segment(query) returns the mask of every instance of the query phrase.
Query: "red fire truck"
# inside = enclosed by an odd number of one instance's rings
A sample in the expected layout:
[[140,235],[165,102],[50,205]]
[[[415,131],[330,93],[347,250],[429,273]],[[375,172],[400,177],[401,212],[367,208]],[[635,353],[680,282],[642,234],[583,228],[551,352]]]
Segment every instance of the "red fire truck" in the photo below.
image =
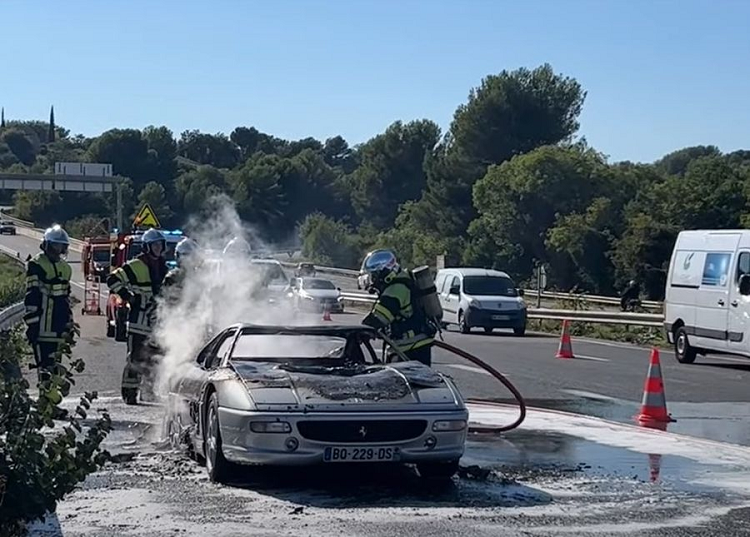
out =
[[[127,341],[127,335],[126,324],[128,316],[128,307],[117,294],[110,293],[107,303],[106,312],[106,337],[114,337],[116,341]],[[140,230],[129,233],[118,234],[112,258],[111,270],[121,267],[130,260],[137,256],[142,250],[142,236],[145,230]],[[167,240],[166,262],[170,268],[176,267],[175,254],[175,248],[177,244],[184,236],[181,230],[160,230],[165,236]]]

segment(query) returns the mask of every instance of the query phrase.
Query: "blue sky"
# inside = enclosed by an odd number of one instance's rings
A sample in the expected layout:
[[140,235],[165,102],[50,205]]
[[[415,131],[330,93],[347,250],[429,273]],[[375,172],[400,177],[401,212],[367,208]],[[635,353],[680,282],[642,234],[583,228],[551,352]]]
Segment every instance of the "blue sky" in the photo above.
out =
[[613,160],[651,161],[674,149],[697,144],[716,144],[724,152],[750,147],[750,2],[739,0],[550,0],[544,1],[460,0],[351,0],[309,1],[191,0],[69,1],[1,0],[0,5],[0,105],[5,107],[6,118],[44,119],[53,102],[59,125],[90,136],[112,128],[167,124],[177,134],[186,129],[228,133],[241,124],[287,138],[343,136],[352,144],[367,140],[396,120],[430,118],[447,130],[454,111],[483,76],[503,70],[549,63],[555,70],[577,78],[588,92],[579,133]]

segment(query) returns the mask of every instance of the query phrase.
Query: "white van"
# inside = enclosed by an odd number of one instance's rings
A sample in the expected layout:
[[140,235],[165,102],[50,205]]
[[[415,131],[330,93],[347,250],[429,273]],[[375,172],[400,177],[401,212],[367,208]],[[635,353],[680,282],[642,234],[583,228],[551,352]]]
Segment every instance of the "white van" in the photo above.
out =
[[669,342],[674,344],[677,361],[683,363],[693,363],[698,353],[704,355],[711,352],[735,354],[750,357],[750,230],[698,230],[681,232],[677,239],[670,263],[665,295],[665,328]]
[[450,268],[438,270],[435,283],[443,312],[442,322],[446,325],[453,324],[458,325],[462,333],[469,333],[472,327],[481,327],[488,333],[497,328],[512,328],[516,336],[523,336],[526,330],[527,312],[522,290],[517,289],[511,278],[505,272],[475,268]]

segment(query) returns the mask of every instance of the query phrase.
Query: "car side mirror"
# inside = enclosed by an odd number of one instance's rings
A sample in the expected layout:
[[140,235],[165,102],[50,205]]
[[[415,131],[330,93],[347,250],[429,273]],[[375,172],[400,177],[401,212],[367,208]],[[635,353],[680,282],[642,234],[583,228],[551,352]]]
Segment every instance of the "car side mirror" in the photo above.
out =
[[517,292],[520,297],[521,297],[525,296],[525,292],[524,289],[517,289]]
[[739,289],[741,295],[746,296],[750,296],[750,274],[745,274],[741,276],[740,281]]
[[340,287],[339,287],[336,288],[340,293],[341,289]]
[[453,286],[455,287],[451,287],[449,293],[452,295],[460,295],[460,287],[458,286]]

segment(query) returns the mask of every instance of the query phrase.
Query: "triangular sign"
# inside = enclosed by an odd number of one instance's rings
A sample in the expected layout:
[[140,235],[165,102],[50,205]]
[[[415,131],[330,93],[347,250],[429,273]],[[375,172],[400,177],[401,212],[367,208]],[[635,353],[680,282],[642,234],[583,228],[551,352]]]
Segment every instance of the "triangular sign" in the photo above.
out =
[[135,218],[134,223],[137,226],[160,228],[161,226],[159,221],[150,205],[147,203],[143,205],[143,206]]

